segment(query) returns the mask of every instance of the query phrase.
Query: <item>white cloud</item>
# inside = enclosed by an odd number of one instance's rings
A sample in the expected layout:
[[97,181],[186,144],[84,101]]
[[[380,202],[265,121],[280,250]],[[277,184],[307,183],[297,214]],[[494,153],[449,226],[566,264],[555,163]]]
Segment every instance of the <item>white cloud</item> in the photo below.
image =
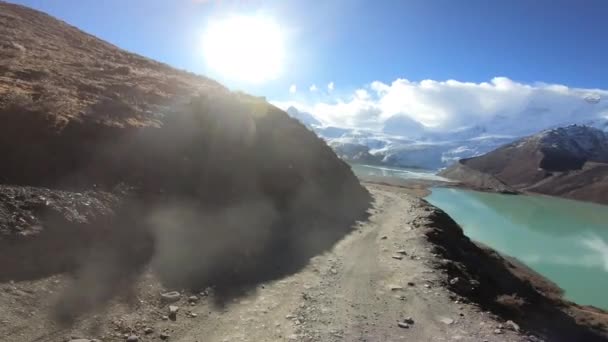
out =
[[289,91],[291,94],[295,94],[297,91],[297,86],[294,84],[293,84],[289,87]]
[[314,84],[312,84],[309,88],[310,91],[312,92],[316,92],[318,89],[316,85]]
[[364,89],[357,89],[355,92],[354,96],[356,99],[365,100],[369,100],[370,98],[370,94]]
[[[331,101],[311,103],[290,103],[296,107],[311,113],[328,125],[359,128],[379,129],[387,119],[395,115],[405,115],[431,129],[440,130],[449,130],[479,124],[487,125],[492,130],[514,134],[528,134],[552,126],[587,120],[605,116],[608,111],[608,90],[572,88],[558,84],[536,83],[530,84],[520,83],[505,77],[496,77],[489,81],[477,83],[452,80],[443,81],[429,80],[415,82],[404,79],[398,79],[389,84],[376,81],[360,89],[355,90],[353,94],[345,98],[334,97]],[[599,102],[589,101],[589,94],[600,98]],[[309,90],[316,91],[316,86],[312,85]],[[282,103],[275,103],[281,107]]]
[[331,92],[335,89],[335,85],[333,81],[329,83],[328,82],[327,88],[329,92]]

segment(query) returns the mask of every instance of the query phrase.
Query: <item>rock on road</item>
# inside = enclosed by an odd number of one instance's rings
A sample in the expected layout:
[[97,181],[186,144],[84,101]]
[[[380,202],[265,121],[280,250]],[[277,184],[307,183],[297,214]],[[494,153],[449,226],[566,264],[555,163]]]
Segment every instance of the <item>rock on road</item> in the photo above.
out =
[[[331,252],[315,257],[305,269],[284,279],[259,286],[254,293],[236,300],[220,311],[201,309],[195,322],[188,320],[188,326],[178,327],[171,337],[172,341],[361,341],[525,341],[513,331],[498,328],[502,325],[491,316],[474,305],[458,303],[450,292],[440,284],[440,271],[431,267],[431,244],[410,224],[420,207],[414,199],[396,188],[377,185],[368,185],[376,201],[369,221],[360,224],[355,230],[336,245]],[[395,254],[402,255],[402,259],[393,258]]]
[[115,303],[97,315],[84,318],[71,328],[58,326],[47,314],[52,311],[53,299],[70,281],[69,277],[60,276],[29,282],[2,284],[0,290],[0,340],[10,342],[53,342],[95,337],[102,342],[122,342],[128,339],[140,341],[228,342],[301,341],[307,342],[358,341],[528,341],[499,319],[446,289],[447,276],[437,266],[440,257],[432,253],[433,245],[426,239],[423,227],[412,223],[428,209],[420,200],[407,194],[407,190],[397,187],[366,184],[375,201],[368,220],[360,223],[328,252],[315,256],[305,268],[282,279],[264,283],[220,307],[214,304],[213,295],[199,294],[201,298],[163,288],[150,272],[144,275],[137,285],[138,293],[134,305]]

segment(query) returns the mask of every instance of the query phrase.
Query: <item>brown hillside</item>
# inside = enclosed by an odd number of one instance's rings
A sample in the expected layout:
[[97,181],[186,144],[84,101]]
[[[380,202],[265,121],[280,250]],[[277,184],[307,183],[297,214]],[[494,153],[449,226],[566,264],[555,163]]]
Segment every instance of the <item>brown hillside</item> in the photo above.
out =
[[107,125],[143,127],[160,125],[159,117],[166,107],[197,93],[227,93],[226,89],[216,82],[207,78],[178,70],[135,54],[129,53],[50,16],[21,6],[0,2],[0,93],[3,109],[12,104],[22,105],[31,110],[42,109],[61,126],[75,119],[88,122],[99,122]]
[[[465,159],[445,170],[441,174],[446,177],[458,180],[475,187],[487,188],[502,191],[505,185],[514,189],[599,203],[608,204],[608,136],[600,130],[584,126],[571,126],[545,131],[509,144],[481,156]],[[494,179],[498,185],[490,184],[485,180],[489,177]]]
[[[302,125],[262,99],[230,91],[211,79],[181,71],[120,49],[45,14],[20,6],[0,2],[0,184],[5,184],[0,199],[0,272],[3,280],[31,279],[66,270],[86,275],[92,264],[105,284],[115,284],[150,262],[167,284],[186,286],[217,285],[221,288],[238,287],[294,271],[305,264],[310,257],[326,249],[350,230],[354,221],[365,213],[371,198],[345,163],[338,159],[328,146]],[[113,297],[113,286],[71,298],[72,302],[100,302]]]

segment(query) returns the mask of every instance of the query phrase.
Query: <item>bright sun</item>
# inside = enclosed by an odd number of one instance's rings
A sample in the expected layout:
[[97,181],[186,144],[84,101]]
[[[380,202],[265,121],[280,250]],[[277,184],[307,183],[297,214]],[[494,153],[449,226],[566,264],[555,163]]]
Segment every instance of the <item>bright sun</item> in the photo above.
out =
[[255,83],[261,83],[268,80],[276,79],[282,71],[284,54],[283,37],[279,26],[270,18],[259,16],[233,16],[222,20],[210,22],[203,38],[203,52],[208,66],[223,76],[237,80]]

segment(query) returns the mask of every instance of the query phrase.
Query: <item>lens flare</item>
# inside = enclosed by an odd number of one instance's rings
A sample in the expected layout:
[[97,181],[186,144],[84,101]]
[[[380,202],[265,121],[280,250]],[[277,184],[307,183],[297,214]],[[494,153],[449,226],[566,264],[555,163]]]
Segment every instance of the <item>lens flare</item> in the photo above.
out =
[[280,26],[270,18],[258,15],[252,16],[233,16],[220,20],[211,21],[203,37],[203,51],[207,65],[221,76],[236,80],[256,83],[260,83],[278,78],[282,70],[284,55],[283,36]]

